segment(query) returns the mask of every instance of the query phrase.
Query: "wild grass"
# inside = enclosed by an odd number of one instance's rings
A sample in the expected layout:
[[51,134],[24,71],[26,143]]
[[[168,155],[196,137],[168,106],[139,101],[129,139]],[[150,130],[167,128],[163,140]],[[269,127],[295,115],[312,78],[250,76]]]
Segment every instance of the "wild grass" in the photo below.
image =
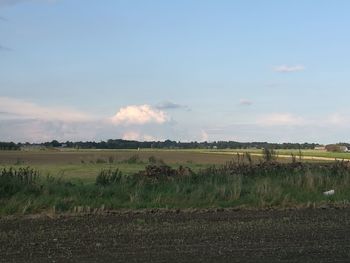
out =
[[[256,208],[304,206],[315,204],[349,202],[350,192],[350,166],[348,162],[340,161],[329,163],[309,163],[299,162],[295,159],[289,163],[279,163],[273,157],[273,153],[268,153],[269,157],[259,162],[253,162],[248,154],[244,156],[238,156],[224,165],[212,166],[195,171],[184,167],[173,168],[162,164],[156,164],[151,160],[151,164],[141,171],[131,174],[122,173],[118,167],[103,168],[96,174],[94,182],[73,181],[51,176],[41,176],[34,169],[17,167],[2,170],[0,176],[1,183],[0,206],[0,214],[9,214],[34,213],[52,211],[58,212],[77,211],[77,207],[86,207],[88,211],[102,207],[108,209],[171,208],[194,208],[243,207]],[[321,193],[334,188],[335,194],[331,196],[326,196]]]
[[5,198],[13,195],[19,192],[23,192],[27,193],[33,190],[36,191],[35,186],[39,178],[39,172],[29,167],[24,168],[14,168],[4,169],[0,170],[0,198]]

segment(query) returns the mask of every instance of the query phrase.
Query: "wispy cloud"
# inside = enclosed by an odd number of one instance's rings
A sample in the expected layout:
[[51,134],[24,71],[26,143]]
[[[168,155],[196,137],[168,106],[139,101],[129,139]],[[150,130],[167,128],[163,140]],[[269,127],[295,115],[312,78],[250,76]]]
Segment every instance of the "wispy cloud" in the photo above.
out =
[[204,130],[201,130],[201,134],[200,139],[202,141],[208,141],[209,137],[208,133]]
[[182,109],[189,110],[189,107],[188,106],[175,103],[168,101],[164,101],[166,102],[159,103],[156,107],[157,109],[164,110],[169,110]]
[[246,99],[240,99],[239,104],[240,105],[245,106],[249,106],[253,104],[254,103],[250,100]]
[[122,135],[122,139],[126,140],[130,140],[147,141],[155,141],[156,139],[156,138],[150,135],[146,134],[142,134],[138,132],[132,131],[127,131]]
[[122,135],[122,139],[127,140],[138,140],[140,138],[140,134],[137,132],[132,131],[128,131],[126,132]]
[[12,49],[4,46],[0,45],[0,51],[12,51]]
[[304,118],[299,116],[294,115],[290,113],[271,113],[273,114],[268,114],[258,118],[257,123],[258,125],[267,126],[293,126],[304,125],[306,122]]
[[169,117],[165,112],[155,108],[149,105],[145,104],[146,105],[131,105],[121,108],[111,119],[112,123],[119,125],[119,124],[126,125],[141,125],[151,123],[161,124],[169,121]]
[[16,4],[22,2],[29,2],[32,0],[0,0],[0,7],[3,6],[7,6]]
[[324,118],[323,123],[335,127],[349,127],[350,125],[350,114],[337,112],[335,113],[333,113]]
[[36,2],[50,3],[54,3],[58,1],[59,0],[0,0],[0,7],[5,6],[9,6],[21,3]]
[[303,65],[280,65],[275,67],[274,66],[274,71],[276,72],[287,73],[296,72],[305,70],[305,66]]
[[88,121],[93,118],[88,114],[71,109],[62,107],[55,107],[41,106],[34,103],[18,99],[11,98],[5,97],[0,97],[0,112],[4,112],[7,115],[13,116],[13,118],[20,119],[27,119],[50,120],[55,120],[67,122],[81,122]]
[[0,17],[0,21],[9,21],[7,19],[1,16]]

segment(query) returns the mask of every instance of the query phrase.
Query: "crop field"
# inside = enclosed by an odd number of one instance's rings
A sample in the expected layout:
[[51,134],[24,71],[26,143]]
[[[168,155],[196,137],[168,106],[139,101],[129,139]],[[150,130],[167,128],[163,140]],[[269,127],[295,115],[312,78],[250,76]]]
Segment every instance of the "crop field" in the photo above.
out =
[[273,210],[204,210],[170,211],[152,210],[136,212],[128,211],[121,213],[86,215],[67,217],[44,217],[4,218],[0,220],[0,262],[318,262],[350,262],[350,209],[299,209],[281,211]]

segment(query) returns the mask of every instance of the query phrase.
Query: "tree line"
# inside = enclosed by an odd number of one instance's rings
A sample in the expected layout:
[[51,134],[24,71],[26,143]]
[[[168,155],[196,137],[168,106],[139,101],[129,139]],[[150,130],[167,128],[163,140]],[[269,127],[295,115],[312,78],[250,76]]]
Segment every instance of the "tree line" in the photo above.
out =
[[247,142],[225,141],[203,142],[199,142],[195,141],[191,142],[184,142],[168,140],[162,141],[141,141],[117,139],[109,139],[111,140],[97,142],[93,141],[82,141],[74,142],[70,141],[62,142],[55,140],[49,142],[39,143],[24,143],[4,142],[0,142],[0,150],[18,150],[24,147],[63,147],[81,149],[136,149],[140,148],[171,149],[209,149],[207,148],[216,149],[249,149],[254,148],[261,149],[265,148],[276,149],[314,149],[315,146],[319,146],[319,144],[313,143],[279,143],[257,142]]

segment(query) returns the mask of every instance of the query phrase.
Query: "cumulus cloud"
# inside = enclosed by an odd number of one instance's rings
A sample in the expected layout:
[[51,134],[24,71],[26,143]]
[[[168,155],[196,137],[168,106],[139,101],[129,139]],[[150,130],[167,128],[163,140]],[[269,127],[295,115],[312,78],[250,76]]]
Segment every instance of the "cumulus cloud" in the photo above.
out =
[[274,71],[276,72],[287,73],[296,72],[305,70],[305,67],[302,65],[280,65],[275,67],[274,66]]
[[249,106],[253,104],[254,103],[250,100],[246,99],[240,99],[239,104],[240,105],[245,106]]
[[[128,106],[120,109],[116,115],[111,118],[110,117],[94,115],[65,107],[44,106],[26,100],[6,97],[0,97],[0,139],[10,141],[23,141],[38,142],[47,141],[55,139],[62,141],[69,140],[97,140],[115,138],[120,138],[136,140],[150,141],[166,137],[173,138],[174,132],[172,124],[169,120],[167,114],[148,105]],[[163,125],[153,125],[155,124],[165,124]]]
[[149,105],[145,104],[146,105],[131,105],[121,108],[111,119],[112,123],[116,125],[142,125],[150,123],[161,124],[165,123],[165,122],[169,121],[169,116],[165,112],[155,108]]
[[5,116],[10,117],[13,119],[26,119],[49,120],[54,120],[66,122],[82,122],[91,120],[93,118],[87,114],[76,110],[60,107],[55,107],[41,106],[34,103],[18,99],[11,98],[5,97],[0,97],[0,112],[4,113],[0,117],[0,118]]
[[306,123],[305,119],[299,116],[296,116],[292,114],[288,113],[271,113],[273,114],[268,114],[258,118],[257,124],[264,126],[295,126],[302,125]]

